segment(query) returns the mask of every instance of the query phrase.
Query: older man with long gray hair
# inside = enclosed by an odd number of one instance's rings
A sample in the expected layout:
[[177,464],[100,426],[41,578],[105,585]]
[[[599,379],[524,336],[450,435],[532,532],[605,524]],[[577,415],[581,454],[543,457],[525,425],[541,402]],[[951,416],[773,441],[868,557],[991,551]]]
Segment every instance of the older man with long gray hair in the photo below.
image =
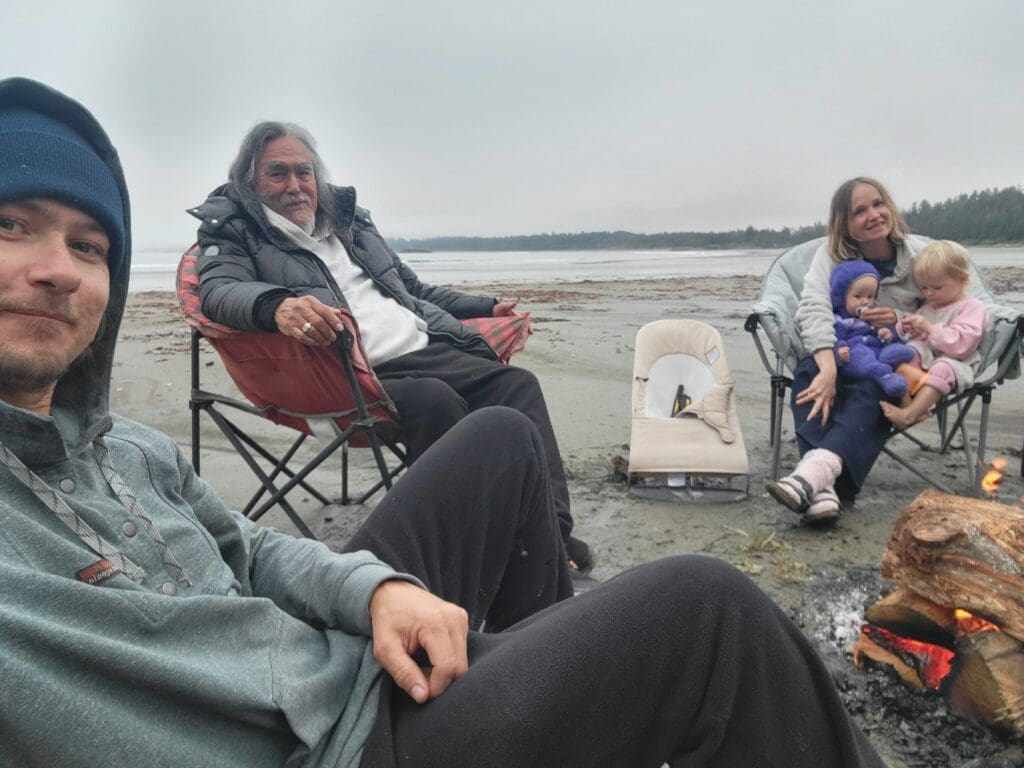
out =
[[229,182],[215,190],[203,204],[189,211],[202,221],[197,235],[202,251],[198,261],[203,312],[215,321],[246,331],[281,332],[309,345],[330,345],[341,328],[339,310],[346,307],[355,316],[372,366],[399,413],[409,458],[414,460],[468,413],[492,405],[506,405],[526,415],[538,429],[543,441],[559,524],[569,560],[584,574],[593,567],[593,553],[586,543],[571,535],[573,523],[565,474],[544,397],[535,375],[523,369],[501,364],[483,336],[460,323],[459,319],[510,315],[516,302],[466,294],[422,282],[385,242],[365,209],[357,206],[355,188],[332,186],[311,135],[297,124],[264,121],[249,131],[229,171]]

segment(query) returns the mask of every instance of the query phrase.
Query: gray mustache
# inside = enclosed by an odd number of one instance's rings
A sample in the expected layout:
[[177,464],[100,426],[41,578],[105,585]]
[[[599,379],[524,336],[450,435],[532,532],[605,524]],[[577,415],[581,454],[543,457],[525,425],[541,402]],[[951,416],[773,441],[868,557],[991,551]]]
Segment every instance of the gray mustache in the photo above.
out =
[[282,205],[291,205],[300,203],[311,204],[312,202],[311,197],[304,193],[283,193],[279,200]]

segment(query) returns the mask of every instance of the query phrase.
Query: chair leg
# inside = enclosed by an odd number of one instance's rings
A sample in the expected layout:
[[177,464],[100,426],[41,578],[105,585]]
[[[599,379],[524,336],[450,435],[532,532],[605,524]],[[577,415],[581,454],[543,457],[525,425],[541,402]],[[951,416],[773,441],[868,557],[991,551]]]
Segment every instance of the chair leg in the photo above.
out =
[[[298,445],[305,439],[304,435],[297,438],[290,451],[281,459],[273,455],[241,429],[222,415],[220,417],[226,422],[241,441],[275,468],[271,477],[276,477],[280,472],[291,478],[295,476],[295,472],[290,469],[287,464]],[[305,491],[309,493],[324,505],[330,504],[330,500],[311,485],[303,481],[299,484]]]
[[991,399],[991,390],[985,390],[982,394],[982,409],[980,419],[976,465],[973,465],[974,472],[971,479],[973,491],[977,496],[982,497],[986,495],[981,486],[981,480],[984,476],[986,469],[987,428]]
[[[278,476],[283,473],[290,477],[294,474],[289,471],[287,466],[290,461],[299,448],[304,442],[307,436],[304,434],[300,434],[293,443],[283,457],[279,460],[272,462],[274,466],[267,478],[272,487]],[[267,485],[265,485],[257,490],[243,510],[242,514],[247,515],[267,491]],[[328,503],[322,496],[320,499],[324,504]],[[314,489],[313,494],[319,494]]]
[[[393,469],[388,470],[386,474],[387,481],[391,481],[403,470],[407,467],[407,459],[405,454],[396,445],[388,443],[387,446],[392,453],[398,460],[398,465]],[[361,504],[371,497],[381,489],[385,487],[385,475],[378,481],[357,498],[352,501],[352,503]],[[390,489],[392,483],[388,482],[387,488]]]
[[348,445],[347,443],[342,446],[342,489],[341,504],[346,506],[349,502],[348,477]]
[[939,481],[932,478],[925,474],[919,469],[911,464],[905,459],[887,446],[883,446],[882,452],[929,484],[946,493],[951,494],[956,493],[948,486]]
[[785,410],[785,401],[787,385],[784,380],[773,380],[773,392],[771,413],[770,442],[773,448],[771,470],[771,479],[778,479],[781,459],[781,437],[782,421]]
[[[282,486],[273,490],[271,497],[262,503],[260,507],[249,514],[250,519],[257,519],[276,504],[280,503],[284,506],[284,498],[292,489],[299,485],[333,453],[350,438],[351,434],[347,432],[333,440],[324,448],[297,473],[293,476]],[[267,489],[272,491],[272,485]]]
[[285,491],[276,488],[270,478],[263,470],[245,447],[235,430],[228,420],[211,407],[208,411],[239,455],[240,455],[260,481],[264,488],[271,493],[271,499],[273,503],[265,504],[258,510],[254,512],[250,511],[245,515],[251,520],[258,520],[269,508],[279,503],[286,514],[304,537],[316,539],[312,531],[295,510],[284,498],[285,494],[298,483],[293,477],[285,487]]
[[200,476],[200,424],[199,411],[202,406],[195,401],[195,393],[200,389],[199,342],[200,335],[197,330],[193,329],[190,336],[191,393],[189,403],[191,415],[191,444],[192,464],[196,474]]

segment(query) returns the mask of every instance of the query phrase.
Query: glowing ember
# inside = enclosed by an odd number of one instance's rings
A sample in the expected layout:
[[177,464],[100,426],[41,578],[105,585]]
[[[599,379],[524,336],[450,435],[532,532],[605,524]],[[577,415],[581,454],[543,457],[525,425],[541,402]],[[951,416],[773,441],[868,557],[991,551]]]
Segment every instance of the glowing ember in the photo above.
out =
[[957,636],[959,637],[970,633],[988,631],[1000,631],[998,626],[980,617],[978,617],[963,609],[954,609],[954,616],[957,622]]
[[1008,459],[1002,455],[993,459],[991,463],[991,469],[985,473],[981,480],[981,487],[983,491],[993,496],[998,492],[1004,477],[1002,470],[1008,465]]
[[885,629],[868,624],[862,627],[862,633],[883,648],[895,654],[916,670],[923,684],[931,690],[938,690],[942,681],[950,672],[954,653],[948,649],[932,644],[901,637]]

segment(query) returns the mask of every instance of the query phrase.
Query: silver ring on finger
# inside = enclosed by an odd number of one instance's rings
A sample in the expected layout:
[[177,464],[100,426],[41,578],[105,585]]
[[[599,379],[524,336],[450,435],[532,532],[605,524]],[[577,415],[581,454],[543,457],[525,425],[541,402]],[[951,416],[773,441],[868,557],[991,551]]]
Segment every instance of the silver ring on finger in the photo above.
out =
[[313,326],[312,323],[307,321],[303,325],[301,328],[302,333],[307,334],[309,333]]

